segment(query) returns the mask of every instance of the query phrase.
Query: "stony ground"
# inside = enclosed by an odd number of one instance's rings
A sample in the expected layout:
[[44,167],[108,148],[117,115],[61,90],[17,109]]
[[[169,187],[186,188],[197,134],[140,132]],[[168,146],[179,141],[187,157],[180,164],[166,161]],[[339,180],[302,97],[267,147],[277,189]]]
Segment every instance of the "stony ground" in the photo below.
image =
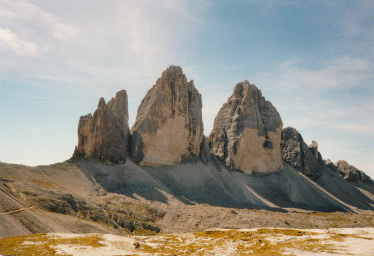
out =
[[156,221],[163,232],[197,232],[214,228],[227,228],[231,229],[246,228],[268,227],[287,228],[315,229],[355,227],[374,227],[374,212],[368,211],[357,214],[340,212],[331,213],[311,212],[302,212],[290,209],[290,212],[275,212],[264,210],[256,210],[238,209],[197,205],[195,206],[187,206],[170,209],[164,217]]
[[[280,174],[258,178],[248,177],[235,173],[228,173],[226,178],[234,182],[230,185],[240,185],[241,178],[252,178],[248,182],[254,186],[262,182],[265,188],[256,190],[260,195],[242,184],[241,191],[248,191],[234,194],[255,201],[247,207],[262,206],[262,210],[246,209],[238,205],[234,208],[230,202],[233,198],[222,192],[227,188],[223,185],[217,187],[217,171],[208,171],[201,163],[196,170],[187,164],[172,170],[143,170],[130,162],[125,166],[109,166],[90,161],[81,162],[82,167],[70,162],[35,168],[4,164],[0,164],[0,239],[0,255],[185,255],[372,255],[374,240],[374,211],[361,209],[372,209],[373,190],[362,188],[367,194],[360,194],[358,190],[343,181],[329,184],[339,184],[328,191],[319,186],[325,186],[323,182],[331,181],[329,176],[319,185],[291,171]],[[337,211],[329,213],[315,210],[319,204],[330,206],[329,202],[348,205],[338,198],[351,198],[346,202],[359,201],[348,207],[328,207],[323,209]],[[282,193],[274,194],[274,188],[270,189],[268,184],[283,184],[287,178],[292,179],[282,187]],[[308,203],[308,205],[297,203],[298,208],[292,208],[281,195],[288,195],[298,202]],[[282,206],[275,206],[265,198],[283,201]],[[287,184],[295,184],[300,181],[299,186],[289,188]],[[172,175],[175,180],[169,180]],[[332,191],[336,197],[331,196]]]
[[125,255],[373,255],[374,247],[374,228],[308,229],[292,229],[259,228],[255,229],[246,229],[238,230],[218,229],[201,232],[176,234],[163,234],[155,236],[121,236],[98,234],[75,235],[77,234],[59,234],[55,233],[6,238],[0,240],[0,253],[4,255],[24,256],[45,255],[74,255],[81,256],[100,255],[104,256]]

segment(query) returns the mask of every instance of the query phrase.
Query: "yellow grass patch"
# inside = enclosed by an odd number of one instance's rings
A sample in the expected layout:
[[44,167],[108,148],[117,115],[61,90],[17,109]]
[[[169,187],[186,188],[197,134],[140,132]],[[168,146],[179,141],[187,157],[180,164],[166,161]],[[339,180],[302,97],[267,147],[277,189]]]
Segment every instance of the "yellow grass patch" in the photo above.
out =
[[2,254],[16,256],[52,256],[57,254],[53,246],[65,244],[85,246],[94,247],[100,247],[105,246],[99,242],[103,239],[97,235],[84,236],[75,238],[60,238],[52,236],[48,236],[47,234],[35,234],[37,235],[22,236],[12,237],[0,239],[0,253]]
[[[338,254],[343,252],[349,254],[344,242],[352,238],[356,239],[373,240],[369,233],[364,232],[351,234],[334,230],[309,231],[307,230],[268,228],[259,228],[261,229],[241,230],[215,230],[193,233],[176,234],[152,236],[136,236],[129,240],[130,246],[130,250],[133,255],[208,255],[212,254],[233,255],[273,255],[277,256],[284,255],[298,255],[304,252],[312,252],[317,255],[320,253],[333,253]],[[66,245],[81,246],[84,250],[90,248],[97,248],[107,246],[113,246],[113,243],[102,244],[108,239],[104,236],[95,234],[85,235],[75,235],[64,237],[57,234],[38,234],[35,235],[15,237],[0,239],[0,254],[16,256],[43,256],[56,255],[56,248],[60,245]],[[118,242],[117,247],[124,246]]]
[[30,181],[38,185],[50,188],[54,188],[55,187],[53,183],[46,181],[35,179],[33,179]]
[[[143,244],[138,250],[147,253],[166,255],[173,254],[180,255],[184,254],[187,255],[191,254],[196,255],[206,255],[210,252],[222,253],[228,250],[234,255],[282,255],[290,249],[315,252],[335,252],[335,246],[327,242],[329,240],[309,238],[318,233],[302,231],[294,229],[259,229],[254,231],[226,230],[217,230],[201,232],[187,235],[186,234],[178,235],[169,235],[161,237],[156,237]],[[288,239],[284,239],[285,235]]]

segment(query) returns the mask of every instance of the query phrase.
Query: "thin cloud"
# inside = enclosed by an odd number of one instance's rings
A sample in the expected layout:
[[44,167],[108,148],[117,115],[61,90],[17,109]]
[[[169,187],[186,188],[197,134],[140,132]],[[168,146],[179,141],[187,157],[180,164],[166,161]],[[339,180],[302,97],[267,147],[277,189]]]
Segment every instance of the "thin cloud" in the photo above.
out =
[[[120,2],[116,11],[116,21],[121,27],[124,38],[126,38],[124,48],[127,56],[137,56],[132,58],[139,66],[151,69],[160,65],[163,67],[168,63],[170,64],[177,55],[177,50],[180,45],[184,44],[188,41],[193,41],[193,37],[199,29],[204,16],[204,12],[210,5],[205,1],[174,1],[164,0],[162,1],[128,1]],[[160,60],[164,62],[160,64]]]
[[303,63],[302,59],[294,59],[283,62],[277,65],[275,69],[263,71],[256,80],[256,83],[271,86],[272,91],[276,92],[277,96],[273,103],[278,109],[286,126],[291,126],[301,130],[306,129],[323,129],[328,128],[337,131],[355,133],[365,137],[369,137],[373,136],[374,116],[372,99],[373,91],[370,91],[374,82],[374,63],[364,59],[351,57],[346,55],[320,64],[324,68],[314,69],[303,67]]
[[[46,48],[50,47],[50,40],[66,41],[69,40],[77,34],[78,30],[70,23],[60,21],[54,14],[46,11],[38,6],[27,1],[12,1],[2,0],[0,3],[0,23],[0,27],[7,27],[20,42],[27,42],[26,47],[28,54],[33,56],[36,55],[36,45],[39,45],[38,55],[41,53],[40,48],[42,47]],[[16,51],[19,55],[19,50]],[[20,26],[21,23],[24,26]]]
[[330,89],[333,87],[350,87],[372,79],[374,79],[374,62],[370,62],[365,60],[348,56],[344,56],[323,64],[326,67],[318,69],[319,70],[303,68],[303,60],[288,60],[279,64],[275,70],[266,70],[259,74],[258,79],[260,81],[264,81],[269,84],[276,84],[278,89],[281,89],[289,91],[291,89],[302,88],[309,93],[314,91],[319,92]]
[[[182,0],[172,1],[168,0],[156,1],[117,1],[111,2],[106,6],[104,15],[99,10],[97,13],[80,9],[81,5],[75,2],[69,3],[69,16],[54,10],[55,6],[47,4],[35,4],[28,1],[15,1],[1,0],[0,5],[0,28],[8,25],[17,47],[12,48],[18,55],[37,56],[41,59],[38,63],[30,62],[21,63],[24,76],[59,78],[66,76],[70,78],[116,82],[132,79],[135,73],[141,73],[142,78],[147,74],[157,74],[166,67],[182,58],[181,47],[185,50],[192,47],[193,43],[204,20],[205,11],[210,6],[208,1],[186,1]],[[2,65],[9,70],[14,71],[8,67],[20,66],[19,60],[10,57]],[[3,54],[7,54],[4,47],[11,47],[3,42]],[[96,21],[89,19],[93,14],[98,16]],[[42,64],[50,68],[36,68]],[[77,13],[83,18],[75,18]],[[10,62],[18,63],[13,66]]]
[[18,35],[13,32],[9,29],[4,29],[0,28],[0,45],[2,45],[5,49],[9,49],[13,50],[16,54],[23,56],[30,57],[36,57],[40,54],[39,47],[38,45],[32,42],[27,41],[20,39]]
[[374,42],[374,2],[371,0],[359,0],[355,1],[329,1],[325,3],[331,7],[334,22],[338,30],[341,30],[341,34],[339,40],[339,48],[346,48],[346,50],[354,54],[367,58],[371,58],[374,54],[374,50],[372,46]]

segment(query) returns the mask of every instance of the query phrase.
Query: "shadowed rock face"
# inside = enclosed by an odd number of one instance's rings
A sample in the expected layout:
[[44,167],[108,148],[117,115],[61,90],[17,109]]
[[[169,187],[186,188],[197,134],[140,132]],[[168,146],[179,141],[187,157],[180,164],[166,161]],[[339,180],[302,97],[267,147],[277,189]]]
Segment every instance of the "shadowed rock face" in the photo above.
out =
[[121,91],[117,92],[116,97],[111,99],[107,105],[103,97],[100,99],[97,110],[95,111],[93,116],[90,114],[81,117],[79,121],[78,132],[78,145],[75,150],[73,157],[96,158],[107,163],[125,163],[127,156],[128,138],[129,134],[128,117],[128,102],[126,90]]
[[215,155],[231,169],[238,169],[247,173],[258,172],[262,172],[266,173],[280,170],[283,166],[280,150],[280,143],[282,128],[283,125],[279,114],[275,107],[263,97],[261,91],[254,85],[252,85],[247,81],[236,84],[233,94],[222,107],[215,119],[213,129],[209,136],[211,148],[211,152]]
[[317,142],[313,141],[309,148],[304,141],[301,135],[297,130],[291,127],[286,127],[288,128],[283,129],[282,134],[281,146],[282,154],[282,158],[289,164],[293,167],[300,172],[313,179],[313,180],[317,180],[322,174],[323,163],[322,158],[318,150],[318,146]]
[[176,66],[170,66],[157,81],[155,85],[151,88],[139,106],[135,123],[131,130],[132,135],[131,142],[131,152],[134,162],[142,166],[173,165],[180,163],[186,160],[198,157],[200,153],[200,149],[203,138],[202,105],[201,96],[196,89],[192,80],[188,82],[180,67]]
[[327,166],[334,171],[338,172],[340,176],[344,178],[347,181],[352,182],[361,181],[365,183],[372,184],[374,183],[372,179],[362,171],[347,163],[346,161],[342,160],[339,161],[333,164],[330,159],[326,160],[326,166]]
[[318,143],[316,141],[312,141],[312,142],[308,147],[311,151],[316,160],[321,168],[322,169],[325,164],[319,151],[318,150]]

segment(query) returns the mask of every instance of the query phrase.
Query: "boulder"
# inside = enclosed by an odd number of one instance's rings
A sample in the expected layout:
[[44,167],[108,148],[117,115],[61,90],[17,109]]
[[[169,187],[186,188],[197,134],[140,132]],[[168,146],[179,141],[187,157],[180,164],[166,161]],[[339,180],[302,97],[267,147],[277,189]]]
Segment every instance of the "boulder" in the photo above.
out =
[[331,160],[327,159],[325,165],[334,171],[338,172],[339,175],[349,182],[355,182],[360,181],[365,183],[372,184],[374,183],[372,179],[362,171],[353,166],[348,164],[346,161],[342,160],[338,161],[334,164]]
[[236,85],[234,89],[233,94],[221,108],[214,121],[213,129],[209,136],[209,140],[212,154],[216,155],[230,170],[240,170],[247,173],[258,172],[265,173],[277,171],[283,168],[283,163],[280,150],[280,143],[283,124],[279,114],[275,107],[263,97],[261,91],[254,85],[244,81]]
[[304,141],[301,135],[296,129],[291,127],[288,127],[282,130],[281,148],[282,156],[283,160],[300,172],[312,179],[315,180],[322,176],[323,163],[322,158],[318,150],[318,146],[317,142],[313,141],[309,148]]
[[97,110],[95,111],[93,116],[90,114],[80,117],[78,128],[78,144],[73,155],[73,158],[81,157],[86,158],[95,158],[107,163],[114,164],[125,163],[127,158],[127,152],[129,132],[128,117],[128,102],[126,90],[121,91],[117,92],[116,97],[111,99],[107,105],[103,97],[100,99]]
[[203,140],[202,103],[201,96],[195,87],[193,81],[187,82],[187,79],[182,70],[179,66],[171,66],[163,72],[161,77],[157,80],[155,85],[150,89],[138,108],[136,121],[131,130],[131,153],[133,161],[142,166],[174,165],[185,161],[199,157],[201,145]]

